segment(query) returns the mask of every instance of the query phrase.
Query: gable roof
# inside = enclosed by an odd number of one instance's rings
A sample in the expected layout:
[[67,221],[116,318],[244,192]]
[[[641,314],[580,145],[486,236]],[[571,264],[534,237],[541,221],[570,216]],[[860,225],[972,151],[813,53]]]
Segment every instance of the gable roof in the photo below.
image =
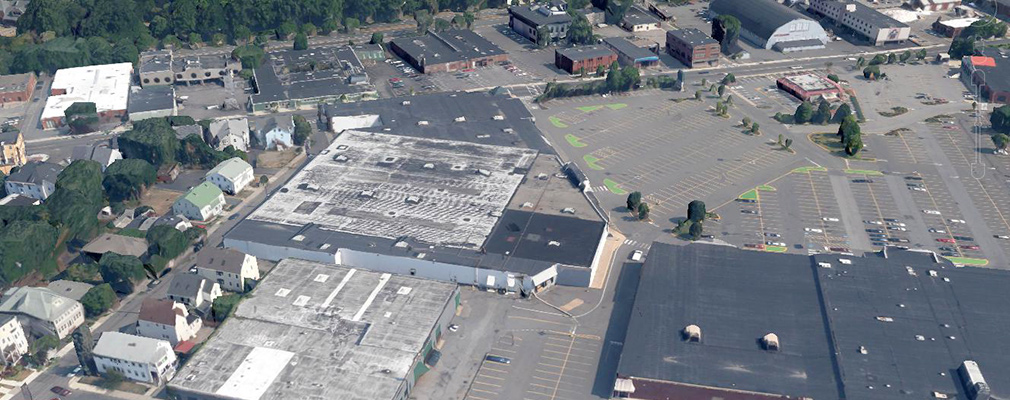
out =
[[224,194],[216,185],[206,181],[189,190],[180,200],[186,200],[198,207],[203,207],[211,204]]
[[213,247],[213,248],[207,247],[197,255],[197,264],[198,268],[240,274],[246,255],[236,250]]
[[206,173],[206,176],[209,177],[214,174],[218,174],[228,179],[233,180],[235,179],[247,171],[251,171],[253,167],[239,157],[236,157],[223,161]]
[[212,121],[209,127],[210,135],[219,139],[228,136],[237,136],[242,137],[244,141],[248,138],[249,130],[248,120],[245,118],[229,118],[231,119],[218,120]]
[[292,116],[275,116],[267,119],[261,132],[265,133],[277,129],[285,132],[292,133],[294,132],[295,126]]
[[37,319],[48,321],[52,321],[80,303],[76,301],[60,295],[47,288],[37,287],[12,287],[6,291],[0,304],[0,313],[17,313],[24,314]]
[[195,298],[205,284],[206,279],[198,275],[187,273],[185,274],[179,274],[174,277],[168,290],[168,294],[171,295],[187,298]]
[[180,305],[174,301],[169,299],[146,298],[143,302],[138,318],[142,321],[146,321],[163,325],[176,326],[177,316],[185,316],[186,313],[185,308]]
[[107,146],[93,145],[80,145],[73,148],[71,159],[74,160],[89,160],[98,162],[104,166],[109,166],[114,160],[122,158],[121,154],[118,149],[113,149]]
[[45,181],[55,185],[59,174],[64,167],[57,164],[46,162],[29,162],[23,166],[16,172],[9,175],[7,181],[11,182],[26,183],[30,183],[38,185],[42,185]]
[[148,251],[148,245],[145,239],[109,233],[105,233],[88,243],[82,250],[87,253],[102,254],[113,252],[122,255],[127,255],[141,257]]
[[773,0],[712,0],[708,8],[719,15],[728,14],[739,19],[743,28],[766,40],[780,27],[794,20],[801,19],[810,21],[815,24],[815,22],[796,11]]
[[60,280],[52,281],[47,286],[48,289],[59,295],[78,301],[94,286],[90,284],[68,280]]
[[102,334],[93,350],[94,355],[146,364],[153,364],[157,363],[167,356],[172,356],[172,350],[168,341],[127,334],[116,331],[110,331]]

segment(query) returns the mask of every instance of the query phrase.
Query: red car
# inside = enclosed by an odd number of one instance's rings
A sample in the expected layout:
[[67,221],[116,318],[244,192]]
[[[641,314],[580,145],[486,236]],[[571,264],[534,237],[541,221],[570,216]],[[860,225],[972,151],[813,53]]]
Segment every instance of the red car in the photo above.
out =
[[51,388],[51,391],[61,396],[69,396],[71,393],[71,391],[60,386],[55,386]]
[[979,246],[975,245],[961,245],[960,248],[967,250],[979,250],[980,248]]
[[949,238],[937,238],[936,241],[946,243],[955,243],[955,241],[953,239]]
[[390,77],[389,82],[393,83],[397,82],[399,82],[402,80],[399,78],[391,78]]

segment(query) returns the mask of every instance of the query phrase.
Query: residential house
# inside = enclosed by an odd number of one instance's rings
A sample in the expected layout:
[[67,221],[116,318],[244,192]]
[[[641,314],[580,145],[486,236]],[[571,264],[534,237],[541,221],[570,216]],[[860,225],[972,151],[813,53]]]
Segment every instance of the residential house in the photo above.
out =
[[279,148],[289,148],[294,146],[293,136],[295,130],[295,126],[292,115],[286,116],[274,116],[267,119],[264,123],[262,128],[256,131],[258,141],[261,146],[268,150],[275,150]]
[[23,287],[12,287],[5,292],[0,303],[0,314],[17,316],[21,325],[25,327],[35,336],[55,335],[58,339],[62,339],[68,336],[85,321],[83,306],[77,301],[60,295],[46,288],[21,286]]
[[0,206],[21,207],[26,207],[33,206],[41,204],[41,200],[34,198],[18,194],[10,194],[0,199]]
[[104,233],[90,242],[82,248],[82,252],[91,257],[97,262],[105,253],[111,252],[123,255],[128,255],[143,258],[146,254],[148,250],[148,242],[143,238],[139,238],[109,233]]
[[59,174],[62,170],[63,166],[52,163],[35,161],[24,164],[19,170],[8,175],[5,185],[8,194],[18,194],[38,199],[44,201],[55,189],[55,184]]
[[242,191],[254,178],[254,174],[253,167],[238,156],[230,159],[223,161],[205,174],[205,180],[215,185],[222,191],[232,195],[235,195]]
[[98,162],[101,166],[103,173],[108,166],[114,162],[123,158],[122,153],[117,149],[113,149],[106,145],[80,145],[74,147],[72,153],[71,160],[89,160]]
[[62,279],[60,280],[52,281],[47,286],[48,289],[59,295],[72,299],[79,302],[89,290],[95,286],[87,283]]
[[99,373],[106,374],[113,371],[117,372],[127,379],[157,385],[165,383],[173,377],[176,371],[178,361],[172,347],[168,341],[126,334],[116,331],[110,331],[102,334],[93,350],[94,359]]
[[21,167],[27,163],[27,158],[25,148],[25,143],[23,135],[20,131],[12,131],[0,133],[0,170],[4,175],[9,174],[14,167]]
[[224,193],[217,186],[210,182],[205,181],[189,190],[185,195],[181,197],[173,204],[172,213],[182,215],[192,220],[206,221],[220,214],[223,210],[225,203]]
[[[31,0],[0,0],[0,23],[11,26],[15,25],[19,17],[24,14],[30,1]],[[32,84],[34,87],[34,82]]]
[[224,290],[241,293],[247,290],[246,280],[260,280],[260,275],[256,257],[233,250],[214,247],[216,248],[206,248],[197,255],[197,274],[212,281],[216,281]]
[[137,331],[138,335],[150,338],[166,340],[174,347],[180,342],[188,340],[194,337],[202,326],[202,320],[194,314],[190,314],[184,304],[167,299],[148,298],[143,301],[138,318]]
[[172,215],[170,214],[159,217],[154,223],[153,226],[166,225],[171,226],[179,231],[184,232],[193,226],[184,216],[180,215]]
[[168,290],[168,299],[179,302],[204,314],[208,311],[214,300],[218,297],[222,295],[221,285],[215,281],[205,279],[204,277],[194,274],[179,274],[174,277]]
[[12,315],[8,315],[0,319],[0,350],[0,356],[2,356],[2,364],[8,366],[16,364],[21,359],[23,355],[28,353],[28,344],[25,332],[23,327],[16,316]]
[[223,150],[229,146],[233,146],[236,150],[248,151],[250,133],[248,120],[245,118],[232,118],[212,121],[209,127],[209,136],[206,141],[218,150]]
[[157,181],[161,183],[170,183],[175,181],[179,174],[181,169],[179,163],[174,162],[169,164],[165,164],[160,167],[157,172]]
[[546,4],[526,5],[518,5],[509,7],[509,25],[513,31],[536,43],[542,39],[538,37],[538,30],[542,27],[546,29],[551,41],[560,40],[566,38],[568,29],[572,22],[572,18],[567,12],[567,4],[562,1],[552,1]]

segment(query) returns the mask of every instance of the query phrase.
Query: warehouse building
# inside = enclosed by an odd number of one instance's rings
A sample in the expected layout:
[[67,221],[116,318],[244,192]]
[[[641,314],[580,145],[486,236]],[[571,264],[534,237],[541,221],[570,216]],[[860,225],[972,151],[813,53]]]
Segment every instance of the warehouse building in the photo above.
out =
[[792,9],[773,0],[712,0],[709,6],[709,11],[713,18],[724,14],[731,15],[740,20],[742,26],[740,36],[753,43],[758,47],[783,52],[790,52],[824,48],[829,40],[825,31],[817,22]]
[[236,60],[229,55],[212,55],[181,57],[176,57],[171,50],[156,50],[140,53],[138,73],[141,84],[146,87],[150,85],[193,84],[200,84],[214,81],[221,82],[238,74],[242,69],[240,61]]
[[567,5],[564,1],[555,0],[545,4],[523,5],[517,5],[509,7],[509,25],[512,30],[535,43],[539,42],[538,33],[539,27],[545,27],[552,41],[562,40],[567,37],[567,31],[572,22],[572,18],[567,12]]
[[417,70],[423,73],[444,72],[451,72],[469,68],[488,66],[500,62],[508,61],[507,54],[500,48],[471,30],[449,30],[441,32],[428,32],[425,36],[397,38],[388,43],[390,51],[402,58]]
[[984,48],[981,55],[975,56],[966,56],[962,60],[960,79],[972,93],[978,92],[984,100],[993,103],[1010,104],[1010,65],[1006,49]]
[[289,258],[278,264],[259,284],[179,371],[168,385],[169,392],[181,399],[217,400],[230,399],[374,399],[405,400],[410,397],[417,379],[436,365],[440,357],[439,349],[445,332],[461,304],[458,287],[453,284]]
[[347,46],[314,48],[307,50],[290,50],[268,53],[267,58],[254,72],[257,92],[249,96],[250,109],[255,112],[270,111],[293,110],[325,103],[348,102],[374,99],[378,97],[376,89],[370,82],[363,65],[351,47]]
[[718,66],[721,48],[719,42],[709,36],[700,30],[693,28],[686,28],[684,29],[674,29],[666,32],[666,51],[672,56],[689,68],[701,66]]
[[617,61],[617,54],[608,47],[597,45],[586,46],[562,49],[555,49],[555,66],[571,74],[578,74],[584,72],[587,74],[594,74],[600,66],[607,68],[614,62]]
[[878,46],[889,43],[901,43],[908,39],[911,32],[910,26],[880,12],[875,9],[853,0],[813,0],[807,10],[816,15],[821,15],[831,20],[838,26],[842,26],[853,32],[873,45]]
[[969,267],[960,268],[928,251],[904,251],[891,248],[861,257],[827,254],[811,256],[748,251],[729,246],[706,244],[674,245],[654,243],[642,270],[615,382],[615,397],[646,399],[764,399],[801,398],[824,399],[984,399],[1010,396],[1010,359],[1004,356],[1005,336],[999,326],[1010,324],[1010,296],[999,294],[1010,282],[1007,271]]
[[163,86],[133,87],[128,102],[127,110],[130,121],[138,121],[151,118],[159,118],[177,115],[177,111],[174,88],[171,86],[161,85]]
[[837,83],[823,76],[812,74],[797,74],[779,78],[776,82],[778,88],[794,96],[802,101],[807,101],[818,103],[822,100],[835,101],[843,97],[844,92],[841,86]]
[[942,17],[938,17],[936,21],[933,23],[932,27],[934,31],[944,36],[953,38],[959,35],[961,31],[968,27],[975,22],[981,20],[978,18],[971,18],[973,17],[946,20],[942,20]]
[[109,122],[126,116],[133,68],[132,63],[118,63],[61,69],[54,74],[51,90],[40,118],[44,129],[55,129],[65,124],[65,112],[74,102],[90,102],[95,104],[99,116],[102,122]]
[[632,66],[641,69],[655,66],[659,64],[659,59],[658,55],[647,49],[635,45],[625,39],[617,37],[613,37],[604,39],[604,43],[618,54],[618,63],[623,67]]
[[632,6],[625,13],[620,22],[622,28],[630,32],[642,32],[649,31],[661,28],[661,21],[654,16],[649,12],[637,6]]

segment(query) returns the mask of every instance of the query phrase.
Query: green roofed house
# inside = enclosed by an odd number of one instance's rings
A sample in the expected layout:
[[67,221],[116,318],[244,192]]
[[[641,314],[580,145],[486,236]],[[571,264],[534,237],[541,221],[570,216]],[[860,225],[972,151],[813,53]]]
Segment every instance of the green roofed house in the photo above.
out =
[[206,221],[220,214],[225,204],[224,193],[216,186],[210,182],[204,182],[199,185],[192,188],[182,197],[177,200],[173,205],[172,210],[173,214],[180,214],[191,220],[195,220]]

